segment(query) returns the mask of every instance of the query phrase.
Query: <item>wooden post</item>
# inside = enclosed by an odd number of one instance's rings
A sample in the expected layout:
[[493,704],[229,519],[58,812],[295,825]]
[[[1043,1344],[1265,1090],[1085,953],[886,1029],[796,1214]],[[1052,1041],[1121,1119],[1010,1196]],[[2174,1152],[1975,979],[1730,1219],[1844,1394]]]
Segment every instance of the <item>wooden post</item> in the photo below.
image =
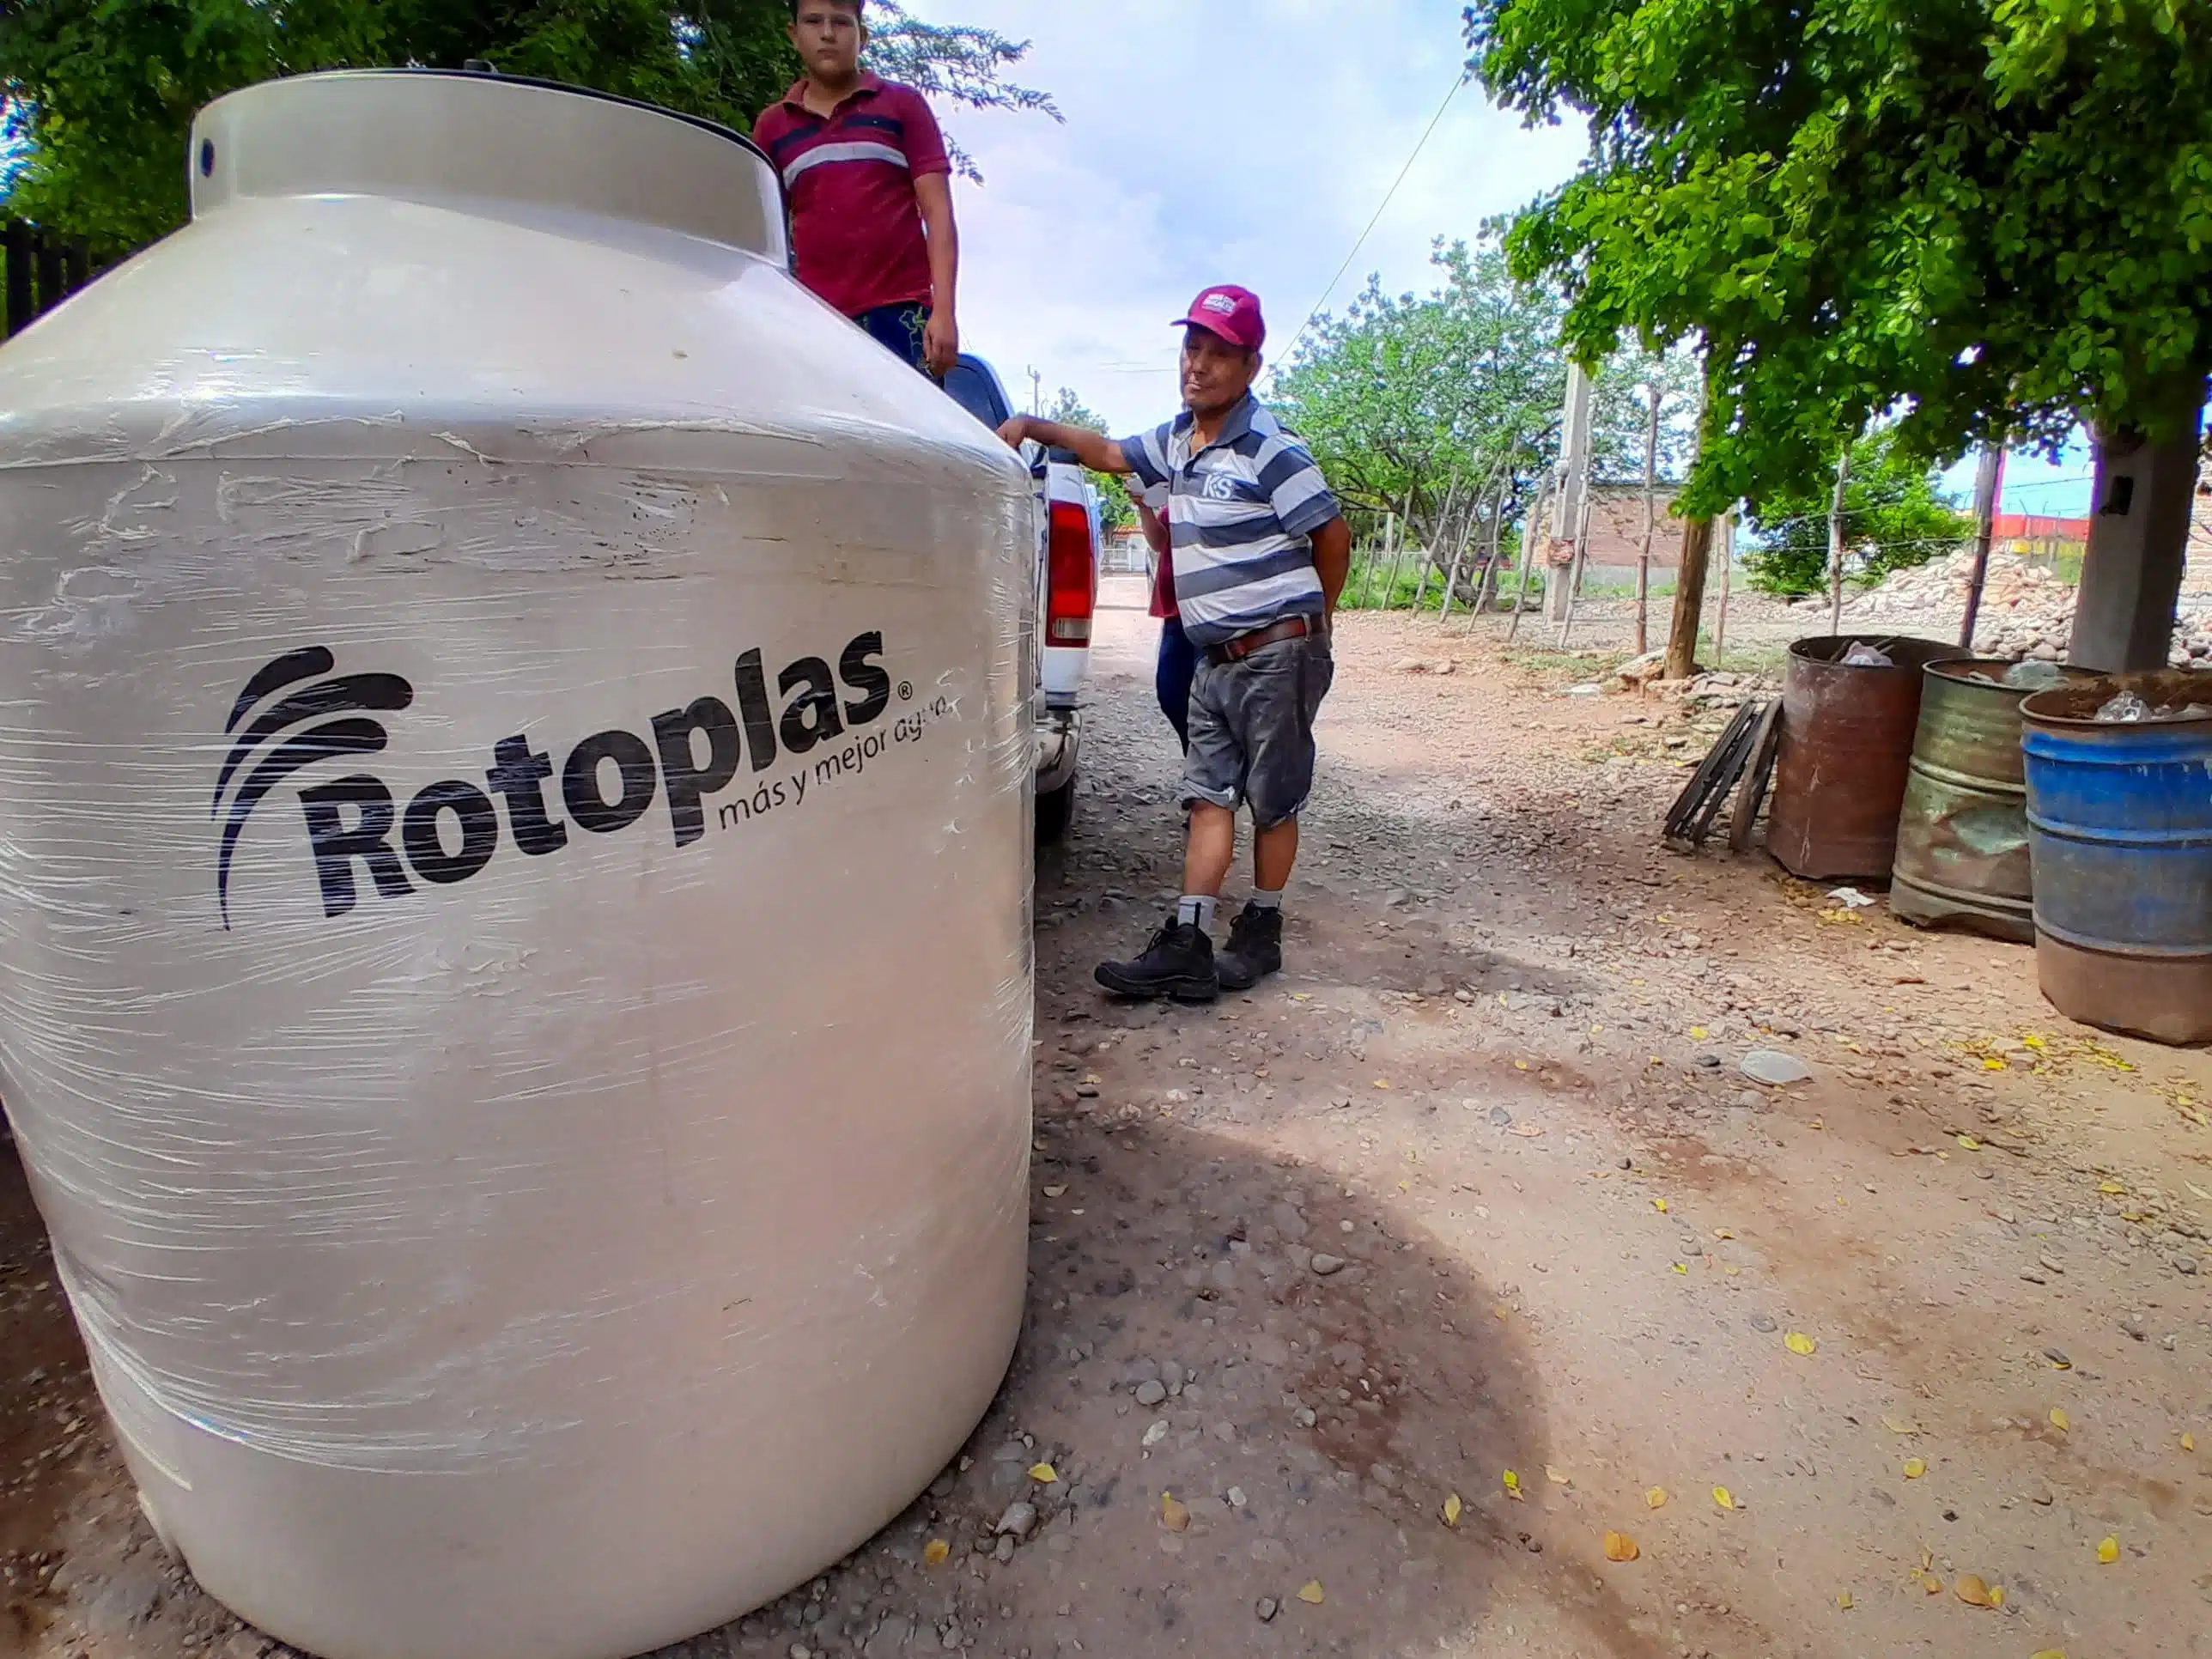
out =
[[6,304],[5,331],[10,337],[28,326],[36,316],[34,277],[31,228],[25,222],[9,219],[4,226],[4,240]]
[[1717,670],[1724,669],[1725,633],[1730,597],[1736,517],[1732,510],[1719,521],[1719,538],[1722,568],[1721,587],[1715,633],[1714,665]]
[[1684,520],[1680,571],[1663,673],[1669,681],[1692,678],[1697,667],[1695,659],[1713,530],[1711,520],[1701,518]]
[[1404,551],[1405,529],[1397,515],[1393,513],[1386,522],[1386,549],[1389,550],[1390,558],[1380,609],[1387,611],[1392,608],[1395,594],[1395,584]]
[[38,289],[37,312],[41,315],[57,307],[64,298],[63,250],[58,240],[42,231],[38,234],[35,241]]
[[1534,557],[1534,545],[1539,534],[1541,514],[1547,504],[1540,489],[1524,529],[1524,537],[1521,550],[1521,580],[1507,638],[1509,644],[1516,636],[1525,606]]
[[1975,550],[1960,641],[1961,648],[1972,650],[1985,584],[1994,536],[1997,505],[2001,495],[2005,453],[2002,445],[1984,445],[1978,463],[1975,504],[1976,526]]
[[1656,465],[1662,392],[1656,379],[1649,388],[1650,399],[1644,489],[1644,521],[1637,573],[1634,651],[1639,657],[1648,653],[1648,608],[1650,558],[1656,528]]
[[1831,588],[1832,636],[1840,633],[1844,558],[1843,510],[1849,471],[1850,446],[1847,442],[1839,459],[1829,518],[1829,548]]

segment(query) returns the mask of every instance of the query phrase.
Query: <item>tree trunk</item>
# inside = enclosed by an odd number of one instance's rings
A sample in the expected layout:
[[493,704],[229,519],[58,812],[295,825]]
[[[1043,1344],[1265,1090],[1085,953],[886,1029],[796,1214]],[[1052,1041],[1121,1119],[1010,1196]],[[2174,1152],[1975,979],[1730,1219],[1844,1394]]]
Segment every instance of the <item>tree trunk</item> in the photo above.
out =
[[1844,556],[1843,508],[1849,473],[1850,446],[1847,442],[1839,459],[1829,518],[1829,547],[1832,612],[1831,635],[1840,633]]
[[2199,376],[2177,389],[2172,400],[2172,431],[2155,442],[2137,434],[2094,433],[2096,477],[2094,512],[2068,659],[2075,665],[2108,673],[2148,671],[2166,666],[2179,590],[2186,562],[2194,488],[2200,461],[2199,442],[2206,385]]
[[1711,520],[1700,518],[1685,520],[1681,547],[1680,565],[1664,669],[1665,678],[1673,681],[1691,678],[1696,671],[1695,653],[1702,617],[1702,607],[1714,526]]
[[1637,573],[1634,651],[1639,657],[1648,653],[1648,609],[1650,559],[1656,528],[1656,465],[1662,392],[1656,382],[1650,386],[1644,487],[1644,521]]

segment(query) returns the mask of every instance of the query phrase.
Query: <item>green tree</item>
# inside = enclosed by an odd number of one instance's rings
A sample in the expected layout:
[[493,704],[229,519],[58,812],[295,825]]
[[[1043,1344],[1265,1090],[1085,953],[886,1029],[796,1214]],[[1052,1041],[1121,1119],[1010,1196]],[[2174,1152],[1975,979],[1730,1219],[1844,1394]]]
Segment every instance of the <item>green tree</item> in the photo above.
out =
[[[456,69],[471,58],[488,60],[506,74],[562,81],[659,104],[743,130],[799,73],[785,33],[789,9],[778,0],[0,0],[0,82],[8,100],[8,131],[23,156],[10,195],[10,209],[114,257],[175,229],[187,216],[184,149],[192,115],[220,94],[270,77],[334,68],[408,65]],[[1029,48],[987,30],[922,23],[888,0],[875,0],[874,62],[885,71],[962,104],[1054,112],[1046,96],[1003,78]]]
[[[1942,490],[1939,474],[1900,447],[1893,430],[1884,429],[1852,447],[1842,517],[1848,573],[1873,582],[1893,569],[1914,566],[1954,550],[1972,533],[1972,521]],[[1753,585],[1769,592],[1793,595],[1821,592],[1827,586],[1830,553],[1828,522],[1832,500],[1832,481],[1814,489],[1775,490],[1751,501],[1747,526],[1755,544],[1746,557]]]
[[1954,458],[1972,442],[2018,434],[2055,447],[2079,418],[2104,437],[2194,444],[2212,357],[2212,9],[2201,0],[1475,0],[1465,15],[1475,67],[1492,93],[1535,121],[1586,116],[1592,149],[1577,177],[1517,220],[1508,244],[1516,275],[1565,287],[1569,349],[1585,362],[1602,360],[1626,332],[1653,346],[1695,337],[1705,347],[1711,393],[1705,442],[1685,507],[1711,514],[1739,497],[1817,490],[1846,440],[1887,419],[1902,453],[1929,461]]
[[[1124,480],[1086,470],[1086,475],[1098,494],[1102,518],[1109,533],[1135,524],[1137,516]],[[1085,404],[1072,389],[1063,386],[1059,390],[1043,417],[1054,422],[1101,430],[1109,430],[1108,423]]]
[[1395,514],[1427,544],[1438,548],[1454,532],[1499,508],[1510,525],[1557,451],[1566,369],[1559,343],[1559,307],[1542,292],[1523,293],[1514,283],[1496,239],[1438,245],[1431,258],[1442,280],[1427,296],[1385,295],[1374,277],[1342,315],[1317,318],[1293,358],[1276,374],[1270,401],[1310,447],[1342,501],[1370,514]]

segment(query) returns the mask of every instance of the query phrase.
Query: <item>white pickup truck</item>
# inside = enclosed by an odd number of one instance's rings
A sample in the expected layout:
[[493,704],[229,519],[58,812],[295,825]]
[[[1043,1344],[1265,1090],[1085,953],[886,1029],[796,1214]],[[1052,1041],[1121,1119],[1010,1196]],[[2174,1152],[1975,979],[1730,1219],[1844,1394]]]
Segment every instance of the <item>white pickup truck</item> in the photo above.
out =
[[[1074,806],[1083,732],[1082,696],[1087,681],[1103,532],[1097,492],[1071,454],[1028,447],[1038,499],[1036,715],[1036,822],[1040,838],[1054,839],[1066,830]],[[965,355],[945,380],[946,392],[994,430],[1015,412],[994,371],[981,358]]]

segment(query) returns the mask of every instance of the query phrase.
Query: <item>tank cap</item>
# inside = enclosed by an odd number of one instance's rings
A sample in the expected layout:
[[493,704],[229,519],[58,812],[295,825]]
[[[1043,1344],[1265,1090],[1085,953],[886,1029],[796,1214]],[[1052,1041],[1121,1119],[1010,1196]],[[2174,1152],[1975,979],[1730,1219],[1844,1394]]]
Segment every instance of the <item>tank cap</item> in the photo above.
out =
[[489,60],[479,58],[469,58],[465,61],[462,67],[465,73],[493,76],[496,76],[498,72],[493,64]]

